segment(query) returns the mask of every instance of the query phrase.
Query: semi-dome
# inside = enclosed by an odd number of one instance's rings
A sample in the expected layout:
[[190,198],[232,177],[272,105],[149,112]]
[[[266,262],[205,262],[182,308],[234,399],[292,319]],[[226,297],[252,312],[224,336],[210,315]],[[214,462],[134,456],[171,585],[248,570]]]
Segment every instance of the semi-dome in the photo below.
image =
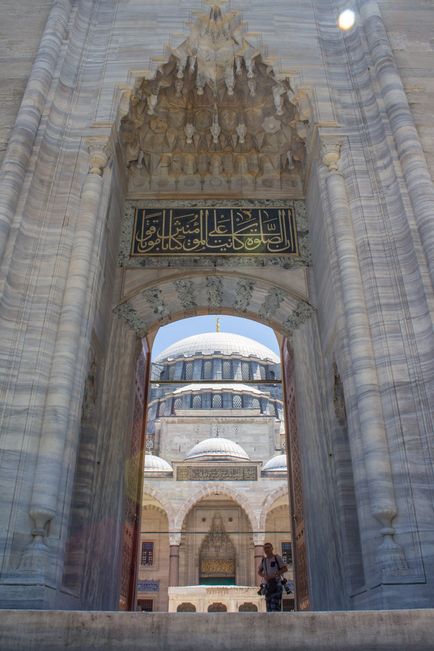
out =
[[215,461],[236,460],[249,460],[249,457],[244,449],[236,443],[228,439],[219,437],[214,437],[202,441],[197,444],[190,450],[186,456],[186,460],[211,460]]
[[173,473],[173,468],[167,461],[160,457],[152,454],[148,452],[145,456],[145,460],[144,469],[145,473]]
[[192,357],[196,355],[211,355],[219,353],[225,356],[233,356],[238,354],[242,357],[252,357],[256,359],[264,360],[274,363],[280,363],[279,357],[270,349],[255,340],[236,334],[221,332],[209,332],[185,338],[173,344],[160,353],[155,360],[155,363],[161,363],[164,361],[181,357]]
[[174,396],[183,393],[189,393],[203,390],[214,391],[232,391],[238,393],[249,393],[263,396],[265,393],[253,387],[248,386],[244,384],[216,383],[196,383],[183,386],[176,389],[173,393]]
[[262,469],[263,472],[272,473],[287,473],[287,459],[286,454],[280,454],[270,459],[270,460],[265,463]]

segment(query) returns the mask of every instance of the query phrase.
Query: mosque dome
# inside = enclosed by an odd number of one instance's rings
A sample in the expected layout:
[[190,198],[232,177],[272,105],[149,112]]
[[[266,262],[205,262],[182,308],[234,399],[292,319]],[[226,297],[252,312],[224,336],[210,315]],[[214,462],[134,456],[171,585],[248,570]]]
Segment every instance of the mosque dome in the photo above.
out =
[[224,356],[234,356],[238,355],[245,358],[251,357],[256,359],[268,361],[275,364],[280,363],[280,359],[272,350],[252,339],[240,335],[223,332],[209,332],[185,338],[173,344],[160,353],[155,360],[155,363],[161,363],[170,359],[193,357],[199,355],[213,355],[218,353]]
[[152,454],[148,452],[145,456],[144,473],[172,473],[173,469],[171,465],[166,461],[160,457]]
[[188,453],[185,460],[201,460],[224,461],[229,460],[248,461],[249,457],[243,448],[236,443],[228,439],[219,437],[215,437],[204,440],[195,445]]
[[270,459],[270,460],[265,463],[262,469],[263,472],[272,473],[287,473],[287,459],[286,454],[280,454]]

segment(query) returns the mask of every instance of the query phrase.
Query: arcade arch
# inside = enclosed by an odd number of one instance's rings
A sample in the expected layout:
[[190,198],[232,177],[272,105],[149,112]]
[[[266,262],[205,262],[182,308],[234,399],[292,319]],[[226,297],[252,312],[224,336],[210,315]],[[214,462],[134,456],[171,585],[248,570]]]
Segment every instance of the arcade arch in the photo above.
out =
[[253,563],[253,531],[250,519],[243,507],[244,500],[239,502],[230,497],[227,490],[223,494],[214,489],[210,494],[202,497],[191,506],[185,517],[182,529],[180,549],[180,585],[256,585],[256,575]]

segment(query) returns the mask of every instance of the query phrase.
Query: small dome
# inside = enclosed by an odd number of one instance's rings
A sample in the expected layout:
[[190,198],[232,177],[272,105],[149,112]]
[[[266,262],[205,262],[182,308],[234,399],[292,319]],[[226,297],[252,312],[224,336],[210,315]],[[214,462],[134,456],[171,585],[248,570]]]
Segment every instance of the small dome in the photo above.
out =
[[236,334],[220,332],[208,332],[183,339],[173,344],[160,353],[155,360],[155,363],[162,363],[167,360],[182,357],[186,358],[198,355],[214,355],[219,353],[224,356],[237,355],[268,361],[275,364],[280,363],[280,359],[273,351],[262,344],[252,339]]
[[166,461],[160,457],[150,453],[146,453],[145,458],[144,473],[172,473],[173,469],[171,465]]
[[203,390],[214,391],[231,391],[237,393],[249,393],[263,396],[265,393],[253,387],[242,384],[232,384],[226,383],[222,384],[216,383],[197,383],[180,387],[173,392],[174,395],[185,393],[189,393]]
[[264,465],[262,469],[263,472],[283,473],[287,473],[287,459],[286,454],[279,454],[268,461]]
[[236,443],[226,438],[215,437],[204,440],[195,445],[188,453],[185,460],[211,460],[215,461],[238,460],[249,460],[248,455],[242,447]]

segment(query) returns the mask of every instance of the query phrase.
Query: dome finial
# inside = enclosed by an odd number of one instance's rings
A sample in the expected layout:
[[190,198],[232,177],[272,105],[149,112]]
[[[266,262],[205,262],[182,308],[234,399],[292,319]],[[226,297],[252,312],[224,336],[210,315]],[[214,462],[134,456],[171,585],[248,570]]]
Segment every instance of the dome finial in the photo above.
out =
[[218,334],[221,330],[220,322],[220,318],[217,318],[216,323],[216,332],[218,332]]

